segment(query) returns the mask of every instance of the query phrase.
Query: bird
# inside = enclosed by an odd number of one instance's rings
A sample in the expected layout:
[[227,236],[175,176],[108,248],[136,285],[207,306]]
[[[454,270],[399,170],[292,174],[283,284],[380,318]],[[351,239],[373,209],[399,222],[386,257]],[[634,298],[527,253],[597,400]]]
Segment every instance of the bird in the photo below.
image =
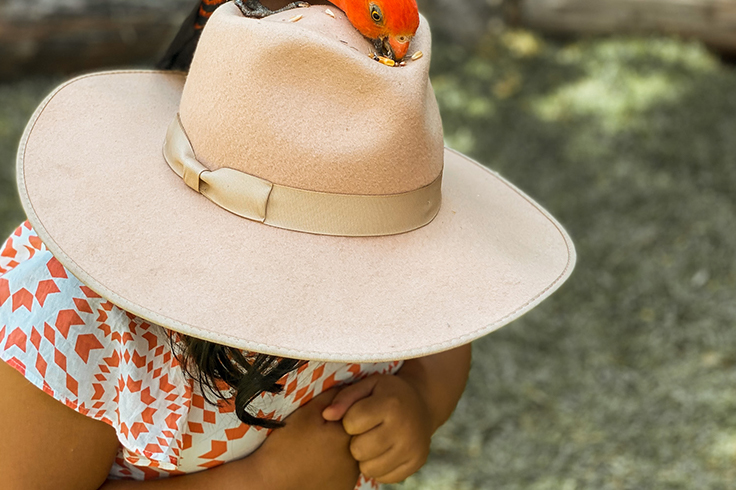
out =
[[[331,0],[331,3],[344,12],[348,19],[359,32],[372,41],[377,52],[393,60],[400,60],[405,57],[419,25],[419,15],[416,0]],[[215,9],[230,0],[198,0],[198,3],[182,25],[178,33],[157,66],[158,69],[188,71],[202,30]],[[259,0],[234,0],[235,4],[246,17],[259,18],[296,8],[310,6],[305,1],[295,1],[279,9],[272,10],[263,5]]]
[[372,40],[377,51],[386,57],[399,61],[406,56],[411,42],[419,26],[420,20],[416,0],[330,0],[333,4],[344,12],[349,20],[357,30],[367,38]]
[[207,21],[218,7],[230,0],[197,0],[197,3],[192,11],[184,20],[177,34],[156,66],[160,70],[173,70],[188,71],[192,61],[194,53],[202,31]]
[[[195,7],[183,22],[177,34],[156,66],[156,68],[164,70],[175,70],[188,71],[202,31],[207,22],[216,9],[231,0],[197,0]],[[236,4],[245,16],[255,18],[259,18],[295,8],[310,6],[305,1],[296,1],[280,9],[271,10],[264,6],[257,0],[248,0],[244,1],[236,0]]]
[[258,0],[234,0],[235,5],[237,6],[246,17],[259,18],[290,10],[295,8],[308,7],[309,3],[302,1],[295,1],[279,9],[272,10],[265,6]]

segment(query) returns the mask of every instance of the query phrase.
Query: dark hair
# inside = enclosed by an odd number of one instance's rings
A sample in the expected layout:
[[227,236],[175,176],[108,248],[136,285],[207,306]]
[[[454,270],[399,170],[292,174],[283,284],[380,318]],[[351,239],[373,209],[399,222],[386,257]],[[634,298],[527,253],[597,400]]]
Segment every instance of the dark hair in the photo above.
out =
[[213,405],[223,402],[234,402],[236,415],[244,423],[269,429],[283,426],[282,422],[258,417],[248,412],[248,405],[263,392],[279,393],[284,387],[276,383],[285,375],[301,366],[305,361],[256,353],[248,353],[238,349],[180,334],[172,331],[168,331],[172,351],[181,365],[185,375],[199,384],[202,394],[207,402]]

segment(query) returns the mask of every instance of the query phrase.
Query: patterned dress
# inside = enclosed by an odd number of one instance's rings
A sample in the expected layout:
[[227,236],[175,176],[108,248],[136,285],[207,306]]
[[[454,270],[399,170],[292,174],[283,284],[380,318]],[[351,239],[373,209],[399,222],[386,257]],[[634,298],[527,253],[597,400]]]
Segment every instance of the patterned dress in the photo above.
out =
[[[153,479],[201,471],[247,456],[260,446],[271,431],[244,424],[235,416],[233,404],[210,405],[203,397],[198,385],[186,377],[171,350],[166,331],[119,308],[102,298],[68,272],[46,248],[27,221],[18,228],[0,249],[0,359],[16,369],[37,387],[78,412],[111,425],[116,431],[120,446],[109,476],[113,479]],[[402,362],[353,364],[316,362],[310,361],[281,379],[284,388],[280,394],[264,393],[250,405],[259,416],[281,420],[319,394],[332,387],[350,383],[373,373],[396,373]],[[355,489],[374,490],[380,488],[376,482],[361,476]]]

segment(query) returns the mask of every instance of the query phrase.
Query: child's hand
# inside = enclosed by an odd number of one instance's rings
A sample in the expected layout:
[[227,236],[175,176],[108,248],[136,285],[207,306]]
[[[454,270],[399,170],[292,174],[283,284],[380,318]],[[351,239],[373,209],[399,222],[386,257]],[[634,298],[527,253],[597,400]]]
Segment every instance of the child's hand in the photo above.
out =
[[332,403],[322,413],[325,420],[332,421],[342,420],[346,432],[353,436],[350,443],[350,452],[359,464],[362,474],[383,483],[398,483],[417,471],[427,460],[433,428],[429,408],[416,389],[401,377],[392,375],[374,375],[345,388],[337,394]]

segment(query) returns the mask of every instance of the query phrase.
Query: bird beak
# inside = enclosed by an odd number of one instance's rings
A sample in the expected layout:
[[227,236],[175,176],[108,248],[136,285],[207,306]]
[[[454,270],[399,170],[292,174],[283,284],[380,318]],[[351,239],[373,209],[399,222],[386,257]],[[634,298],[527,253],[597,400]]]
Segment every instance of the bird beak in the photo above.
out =
[[394,60],[396,59],[391,45],[388,37],[383,37],[385,38],[380,38],[375,41],[376,48],[381,52],[384,56]]
[[397,39],[393,37],[389,37],[388,42],[394,55],[394,59],[397,61],[401,61],[406,55],[409,48],[411,42],[411,38],[402,43]]

